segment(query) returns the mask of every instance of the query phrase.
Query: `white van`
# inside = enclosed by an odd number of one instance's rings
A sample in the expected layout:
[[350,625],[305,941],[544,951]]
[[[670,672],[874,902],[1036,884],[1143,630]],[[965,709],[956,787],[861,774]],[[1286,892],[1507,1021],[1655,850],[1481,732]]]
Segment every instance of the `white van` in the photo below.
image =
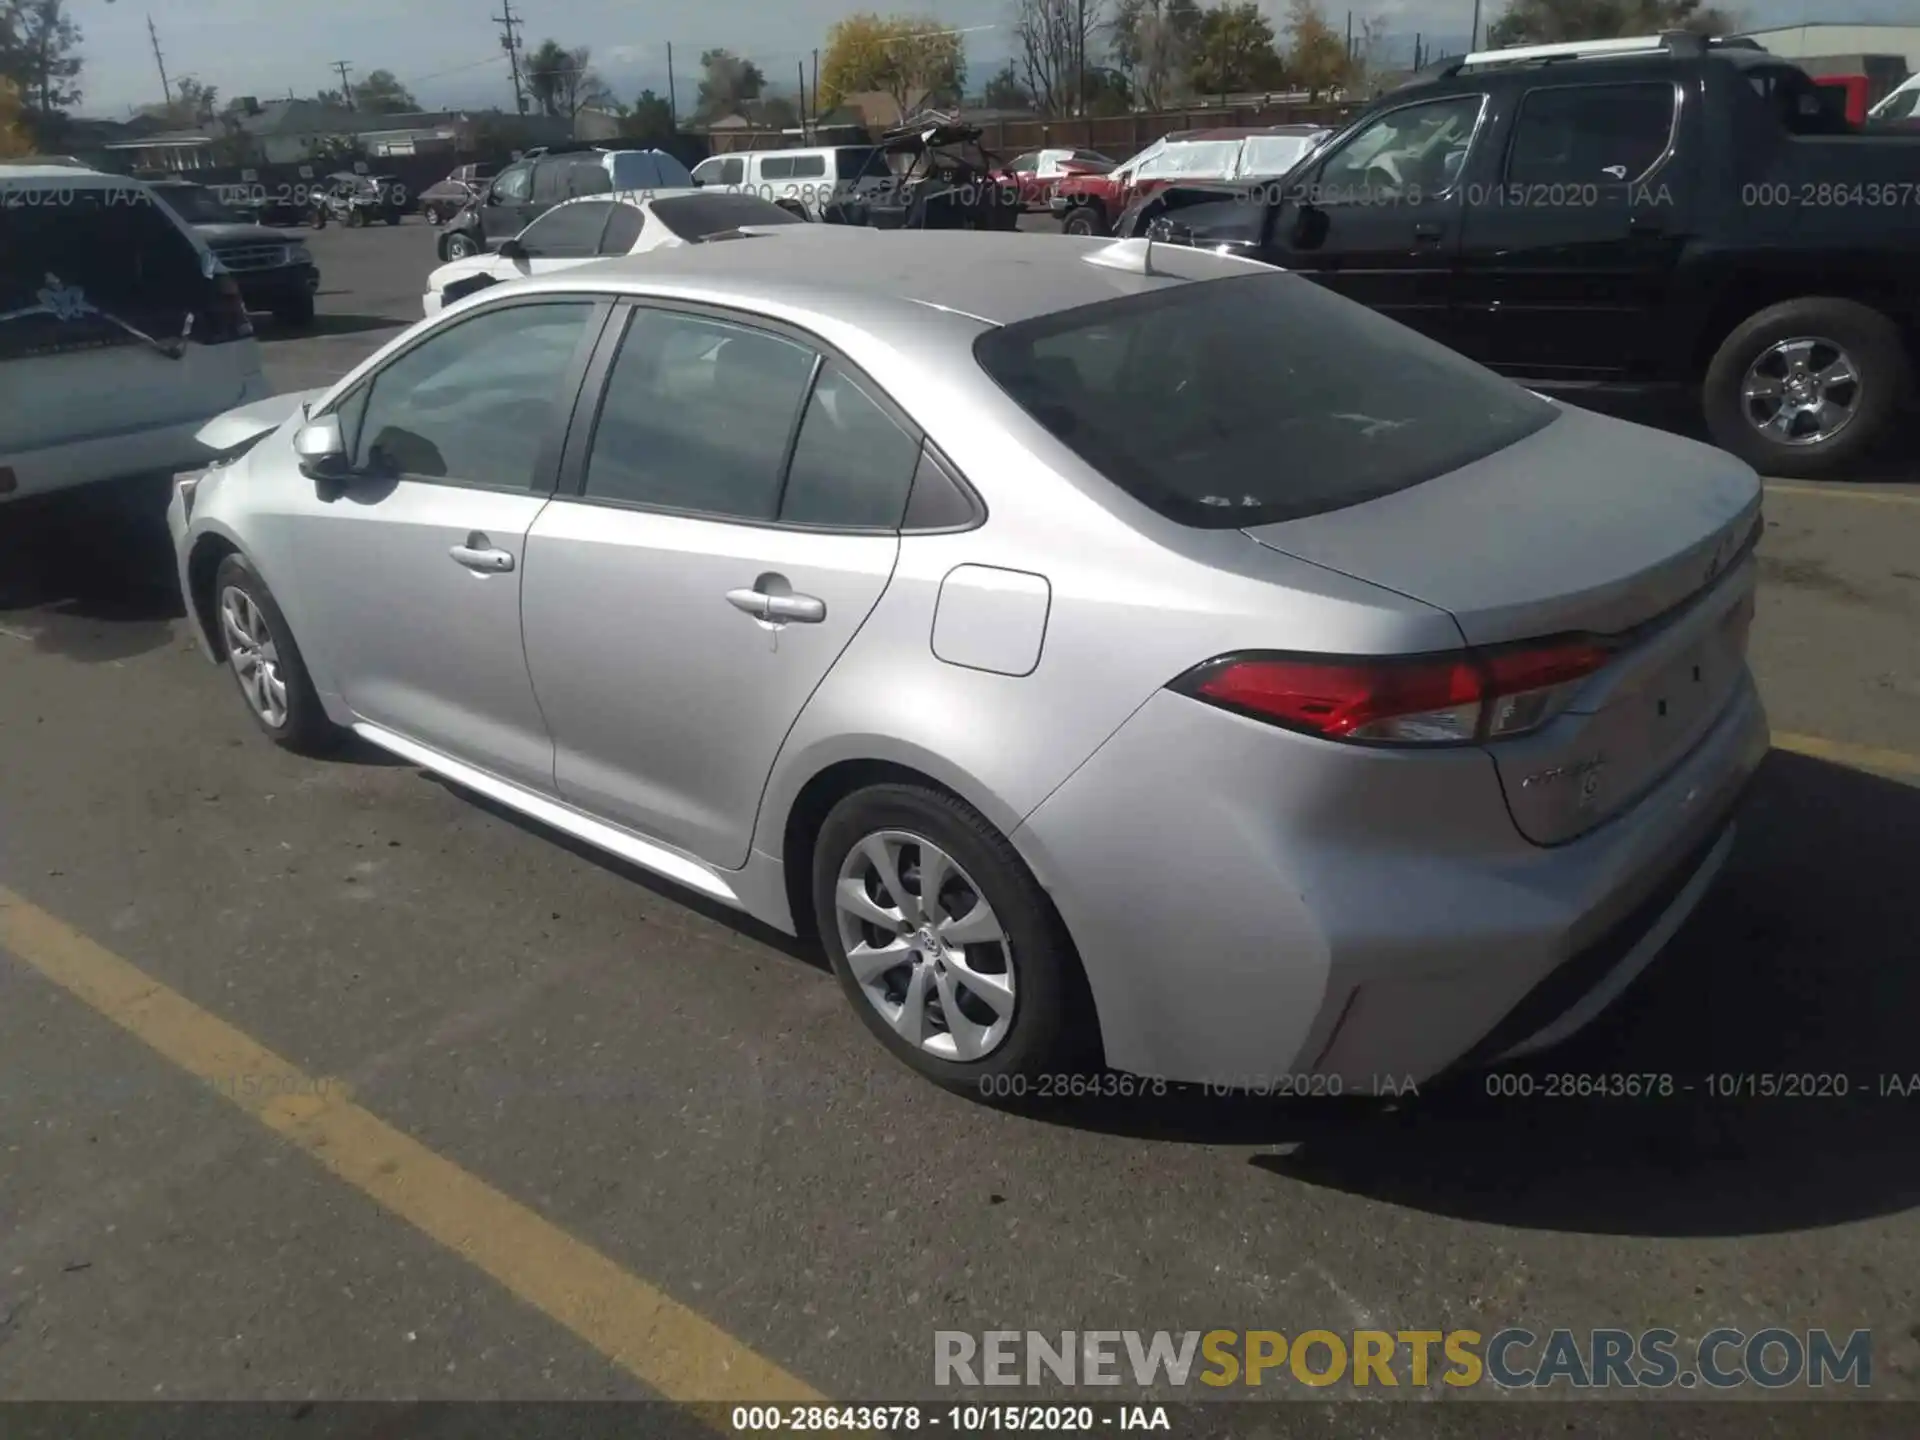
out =
[[98,481],[192,468],[209,457],[194,435],[211,417],[270,394],[238,284],[193,231],[142,182],[65,165],[0,165],[0,503]]
[[1869,121],[1879,123],[1898,121],[1920,123],[1920,74],[1916,74],[1903,82],[1867,112]]
[[783,150],[743,151],[709,157],[692,169],[694,185],[751,193],[816,220],[841,190],[865,172],[870,160],[878,171],[885,172],[884,162],[874,160],[875,146],[861,145]]

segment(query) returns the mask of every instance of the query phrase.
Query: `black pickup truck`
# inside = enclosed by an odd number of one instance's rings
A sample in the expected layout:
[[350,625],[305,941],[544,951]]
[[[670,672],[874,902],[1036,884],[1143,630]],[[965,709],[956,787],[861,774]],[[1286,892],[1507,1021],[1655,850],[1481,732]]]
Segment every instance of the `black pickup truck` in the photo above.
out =
[[1182,186],[1164,191],[1126,215],[1121,233],[1226,250],[1302,272],[1540,390],[1684,387],[1697,394],[1714,439],[1768,475],[1838,476],[1900,423],[1920,356],[1920,135],[1859,134],[1837,109],[1838,94],[1750,42],[1670,34],[1635,40],[1531,47],[1453,58],[1381,98],[1282,180],[1265,187]]

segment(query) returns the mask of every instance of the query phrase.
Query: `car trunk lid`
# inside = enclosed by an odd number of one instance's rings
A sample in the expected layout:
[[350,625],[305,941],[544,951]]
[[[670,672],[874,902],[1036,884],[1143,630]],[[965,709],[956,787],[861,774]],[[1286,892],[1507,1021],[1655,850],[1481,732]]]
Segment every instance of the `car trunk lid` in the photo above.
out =
[[1742,684],[1754,579],[1748,551],[1758,531],[1761,488],[1750,469],[1720,452],[1571,408],[1550,425],[1498,453],[1422,484],[1355,506],[1247,530],[1276,550],[1433,604],[1451,614],[1468,645],[1479,648],[1573,634],[1608,637],[1613,658],[1579,687],[1562,714],[1534,733],[1489,744],[1518,828],[1538,844],[1574,839],[1632,804],[1692,751]]

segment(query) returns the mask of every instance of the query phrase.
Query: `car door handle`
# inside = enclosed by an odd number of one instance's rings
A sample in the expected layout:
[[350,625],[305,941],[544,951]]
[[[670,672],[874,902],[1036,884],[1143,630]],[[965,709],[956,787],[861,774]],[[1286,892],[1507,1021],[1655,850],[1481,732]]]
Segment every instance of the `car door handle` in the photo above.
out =
[[494,547],[486,535],[479,532],[469,533],[465,542],[450,547],[449,554],[455,562],[477,573],[490,574],[511,572],[516,564],[511,552]]
[[1633,217],[1628,220],[1628,231],[1630,235],[1645,236],[1657,236],[1663,234],[1665,230],[1664,222],[1657,217]]
[[1426,246],[1438,245],[1442,240],[1445,232],[1442,226],[1429,223],[1422,223],[1415,226],[1413,233],[1416,244]]
[[826,606],[823,600],[811,596],[773,593],[753,588],[742,588],[728,591],[726,598],[734,607],[761,620],[771,622],[821,623],[826,617]]

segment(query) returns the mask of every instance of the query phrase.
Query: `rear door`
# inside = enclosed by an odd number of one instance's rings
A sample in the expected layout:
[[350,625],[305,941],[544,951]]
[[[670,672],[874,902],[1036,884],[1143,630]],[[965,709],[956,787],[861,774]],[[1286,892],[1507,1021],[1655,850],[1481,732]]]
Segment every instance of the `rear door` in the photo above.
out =
[[1279,204],[1270,209],[1263,256],[1436,338],[1450,341],[1456,328],[1453,304],[1454,270],[1461,226],[1463,179],[1488,103],[1484,94],[1467,93],[1402,105],[1375,118],[1290,181]]
[[1679,173],[1674,141],[1684,93],[1670,80],[1541,86],[1520,94],[1499,171],[1491,183],[1468,186],[1456,292],[1459,348],[1504,372],[1543,379],[1602,379],[1626,376],[1653,367],[1686,230],[1688,178]]
[[800,336],[691,310],[636,307],[625,334],[595,361],[604,376],[597,412],[586,394],[569,442],[569,480],[530,533],[523,620],[528,659],[541,707],[555,738],[555,779],[560,796],[585,810],[727,869],[744,864],[762,790],[780,746],[805,704],[871,611],[891,576],[920,439],[868,382]]
[[[258,351],[237,301],[222,303],[214,262],[148,189],[136,182],[61,176],[0,181],[0,461],[74,442],[100,440],[206,419],[245,400],[248,379],[258,380]],[[21,487],[61,482],[64,476],[21,476]]]

